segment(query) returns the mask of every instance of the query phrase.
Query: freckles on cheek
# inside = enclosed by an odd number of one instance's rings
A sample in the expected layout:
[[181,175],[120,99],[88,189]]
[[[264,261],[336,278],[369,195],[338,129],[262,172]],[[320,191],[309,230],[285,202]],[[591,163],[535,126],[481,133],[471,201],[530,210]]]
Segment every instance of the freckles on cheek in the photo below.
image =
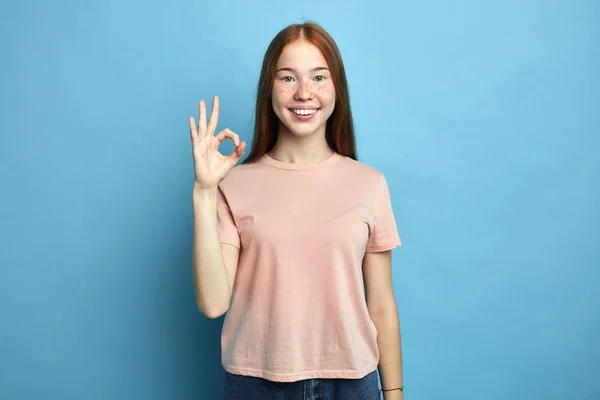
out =
[[276,97],[282,100],[284,100],[292,96],[294,92],[294,89],[288,86],[275,86],[273,90],[274,93]]
[[327,83],[319,86],[315,88],[314,93],[323,98],[335,98],[335,90],[333,84],[330,82]]

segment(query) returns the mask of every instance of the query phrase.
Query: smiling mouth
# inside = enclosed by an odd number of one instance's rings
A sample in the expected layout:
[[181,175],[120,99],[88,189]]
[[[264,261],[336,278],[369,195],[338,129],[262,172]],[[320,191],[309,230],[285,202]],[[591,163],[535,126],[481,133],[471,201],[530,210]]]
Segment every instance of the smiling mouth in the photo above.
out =
[[315,108],[313,109],[288,109],[292,112],[297,115],[302,116],[308,116],[313,114],[320,110],[319,108]]

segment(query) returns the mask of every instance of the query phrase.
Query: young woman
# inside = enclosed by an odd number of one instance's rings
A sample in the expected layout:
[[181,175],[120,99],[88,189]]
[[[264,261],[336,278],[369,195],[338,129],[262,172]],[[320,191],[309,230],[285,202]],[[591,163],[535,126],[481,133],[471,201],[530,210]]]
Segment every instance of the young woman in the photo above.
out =
[[[226,313],[222,334],[222,363],[225,370],[225,400],[313,399],[373,400],[383,395],[386,400],[403,398],[400,329],[391,276],[391,250],[400,244],[386,180],[377,169],[357,161],[353,125],[344,66],[335,41],[316,23],[290,25],[277,34],[266,51],[258,87],[254,136],[251,152],[242,164],[236,165],[245,152],[245,143],[233,132],[226,129],[215,135],[220,102],[215,96],[207,125],[205,103],[201,100],[198,125],[189,117],[195,172],[193,193],[194,221],[193,272],[198,307],[207,317],[216,318]],[[231,138],[236,148],[228,157],[218,153],[219,143]],[[378,368],[383,388],[379,389],[377,377]]]

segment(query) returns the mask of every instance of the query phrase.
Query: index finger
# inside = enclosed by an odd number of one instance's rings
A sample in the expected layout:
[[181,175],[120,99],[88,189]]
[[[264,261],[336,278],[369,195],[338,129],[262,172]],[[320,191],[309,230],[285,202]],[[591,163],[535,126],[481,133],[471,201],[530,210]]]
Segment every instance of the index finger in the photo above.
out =
[[215,133],[218,120],[219,110],[219,100],[218,96],[214,96],[212,105],[211,114],[208,123],[208,134],[213,135]]

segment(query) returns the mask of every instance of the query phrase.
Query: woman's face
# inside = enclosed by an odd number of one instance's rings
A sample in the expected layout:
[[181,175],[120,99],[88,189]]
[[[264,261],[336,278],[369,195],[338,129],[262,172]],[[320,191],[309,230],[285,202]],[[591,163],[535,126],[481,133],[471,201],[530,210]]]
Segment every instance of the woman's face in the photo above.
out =
[[306,41],[300,40],[285,46],[277,62],[272,97],[272,105],[275,113],[280,121],[280,128],[286,128],[292,135],[305,136],[317,133],[325,134],[326,124],[335,107],[335,88],[325,59],[317,47]]

